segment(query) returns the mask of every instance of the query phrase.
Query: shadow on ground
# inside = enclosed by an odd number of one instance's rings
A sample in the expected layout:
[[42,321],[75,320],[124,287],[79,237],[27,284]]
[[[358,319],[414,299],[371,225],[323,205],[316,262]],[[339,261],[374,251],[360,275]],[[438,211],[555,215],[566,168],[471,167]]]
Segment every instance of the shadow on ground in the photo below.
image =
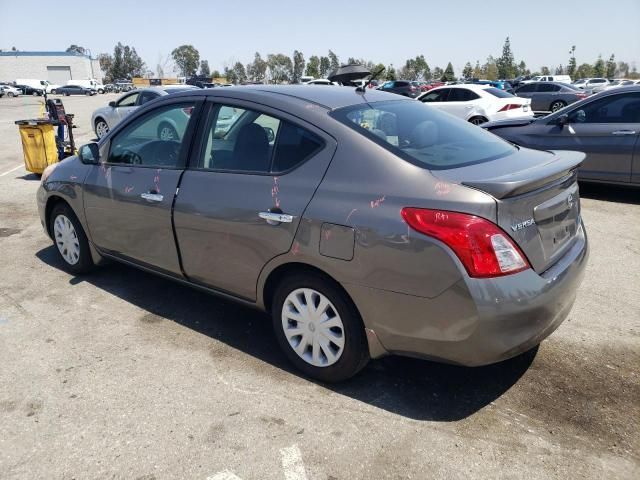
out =
[[626,187],[592,183],[580,183],[580,196],[586,198],[602,201],[633,204],[640,205],[640,188]]
[[[465,418],[483,408],[507,391],[528,369],[537,353],[536,349],[516,358],[486,367],[467,368],[408,358],[390,357],[371,362],[357,377],[341,384],[322,385],[333,391],[394,413],[418,420],[453,421]],[[280,351],[272,331],[269,317],[263,313],[127,266],[114,263],[85,276],[72,278],[70,284],[87,282],[151,313],[208,336],[229,346],[295,375],[301,375],[293,369]],[[38,252],[36,256],[43,262],[59,269],[63,266],[53,245]]]

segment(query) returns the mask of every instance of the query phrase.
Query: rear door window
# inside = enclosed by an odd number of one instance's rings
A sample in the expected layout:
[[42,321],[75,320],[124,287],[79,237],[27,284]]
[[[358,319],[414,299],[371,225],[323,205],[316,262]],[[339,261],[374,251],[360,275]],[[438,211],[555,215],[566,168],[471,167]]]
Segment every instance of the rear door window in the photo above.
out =
[[293,169],[321,150],[324,144],[319,137],[305,129],[267,114],[252,110],[223,105],[217,107],[212,111],[210,124],[207,128],[206,141],[197,168],[235,172],[270,173],[281,173]]
[[389,101],[355,105],[335,110],[330,115],[369,139],[403,159],[419,166],[433,170],[457,168],[468,165],[485,162],[508,155],[516,151],[515,147],[496,136],[482,129],[441,112],[434,108],[427,108],[419,102],[407,101]]
[[471,101],[479,98],[479,96],[474,92],[468,89],[462,88],[452,88],[446,102],[462,102]]

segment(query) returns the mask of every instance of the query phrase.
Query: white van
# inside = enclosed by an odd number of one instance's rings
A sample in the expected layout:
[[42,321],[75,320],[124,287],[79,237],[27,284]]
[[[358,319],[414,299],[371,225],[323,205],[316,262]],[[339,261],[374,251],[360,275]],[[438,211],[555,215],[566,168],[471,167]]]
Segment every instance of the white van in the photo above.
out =
[[541,81],[543,82],[547,81],[552,82],[566,83],[568,84],[572,83],[571,77],[567,75],[548,75],[546,76],[541,76],[539,80],[537,81]]
[[50,84],[47,80],[29,79],[16,79],[15,82],[16,85],[25,85],[35,89],[45,90],[47,94],[53,94],[57,93],[56,89],[60,87],[59,85]]
[[76,80],[68,80],[67,83],[68,87],[70,85],[80,86],[86,88],[92,89],[100,93],[105,93],[105,87],[94,79],[87,79],[83,80],[80,79]]

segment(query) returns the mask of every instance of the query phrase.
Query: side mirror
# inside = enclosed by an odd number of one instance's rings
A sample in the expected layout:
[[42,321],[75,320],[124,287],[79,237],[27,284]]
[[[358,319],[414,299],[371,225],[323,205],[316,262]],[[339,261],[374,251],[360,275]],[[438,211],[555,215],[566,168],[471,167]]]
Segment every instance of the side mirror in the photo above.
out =
[[80,147],[78,156],[80,160],[83,164],[92,165],[97,165],[99,162],[99,149],[97,143],[93,142]]
[[268,141],[270,144],[275,138],[275,134],[272,128],[270,127],[263,127],[267,135]]
[[116,102],[114,101],[110,101],[108,105],[109,106],[113,108],[117,107],[116,106]]
[[565,125],[569,123],[569,118],[567,114],[562,114],[564,115],[559,116],[557,120],[557,125],[561,127],[561,128],[565,126]]

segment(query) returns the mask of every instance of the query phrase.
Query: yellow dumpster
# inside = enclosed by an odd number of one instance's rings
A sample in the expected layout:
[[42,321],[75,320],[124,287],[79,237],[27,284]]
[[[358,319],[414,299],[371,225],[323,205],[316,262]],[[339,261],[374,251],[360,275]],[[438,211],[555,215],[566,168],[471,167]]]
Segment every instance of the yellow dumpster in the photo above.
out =
[[14,122],[19,126],[19,130],[22,142],[25,166],[26,170],[40,175],[48,165],[58,162],[58,151],[56,143],[55,124],[47,120],[23,120]]

